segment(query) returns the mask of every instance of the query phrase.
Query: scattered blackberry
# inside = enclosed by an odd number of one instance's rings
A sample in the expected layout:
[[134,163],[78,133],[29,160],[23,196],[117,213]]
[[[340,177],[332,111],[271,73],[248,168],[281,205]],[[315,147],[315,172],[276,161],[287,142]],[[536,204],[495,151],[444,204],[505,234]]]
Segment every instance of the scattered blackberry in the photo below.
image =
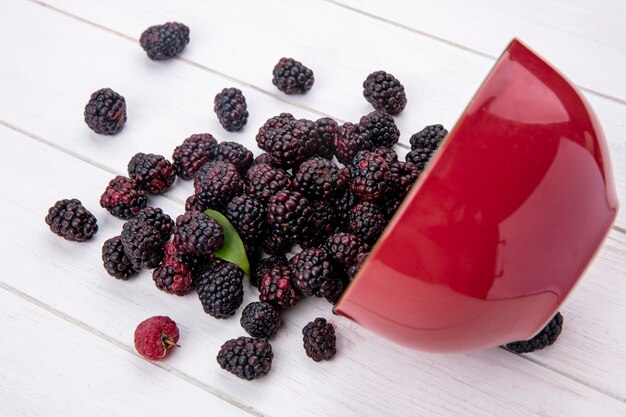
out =
[[331,161],[320,157],[314,157],[303,162],[295,172],[292,183],[293,189],[301,192],[308,198],[312,200],[325,200],[331,197],[339,191],[341,191],[345,185],[345,179],[340,173],[340,168]]
[[251,380],[266,375],[270,370],[273,357],[273,353],[270,343],[265,339],[255,339],[243,336],[236,339],[232,339],[223,344],[217,356],[217,361],[222,368],[242,379]]
[[252,164],[252,166],[262,164],[267,164],[271,166],[273,166],[274,162],[272,156],[265,152],[263,152],[257,156],[254,160]]
[[340,126],[334,144],[335,150],[335,154],[339,162],[345,165],[351,164],[354,157],[361,150],[367,150],[372,149],[373,145],[369,137],[369,134],[365,128],[359,124],[355,124],[347,122]]
[[363,84],[364,89],[363,94],[366,99],[376,110],[380,110],[392,115],[397,115],[406,107],[407,100],[404,88],[400,82],[392,75],[383,71],[377,71],[367,76]]
[[358,254],[370,251],[369,250],[369,246],[358,237],[352,234],[344,232],[338,232],[328,238],[325,244],[325,248],[327,252],[336,262],[339,265],[346,269],[356,264]]
[[140,46],[144,49],[151,60],[167,60],[173,58],[181,52],[190,41],[189,33],[189,29],[185,24],[174,22],[168,22],[161,25],[155,25],[150,27],[143,32],[140,38]]
[[364,263],[369,254],[369,252],[363,252],[357,255],[355,264],[347,269],[346,274],[347,272],[347,277],[350,283],[352,281]]
[[103,88],[93,93],[90,98],[84,109],[84,119],[87,125],[95,132],[99,134],[109,135],[113,135],[121,131],[127,119],[126,109],[126,105],[124,97],[109,88]]
[[173,244],[179,252],[185,254],[189,253],[201,255],[209,255],[223,246],[224,242],[224,232],[222,227],[216,220],[202,212],[194,211],[189,211],[178,217],[176,221],[176,227],[174,233]]
[[360,238],[367,243],[372,244],[376,242],[386,226],[387,222],[385,217],[379,208],[374,204],[368,202],[364,202],[356,205],[351,211],[348,222],[348,230],[352,233]]
[[190,256],[181,254],[177,251],[172,242],[168,242],[164,248],[164,255],[162,263],[160,267],[154,270],[152,276],[156,286],[161,290],[167,293],[182,296],[189,294],[196,287],[193,278],[193,262]]
[[322,360],[330,360],[336,353],[336,337],[333,325],[329,323],[323,318],[316,318],[313,322],[309,322],[302,330],[304,346],[307,355],[315,361],[318,362]]
[[293,275],[293,284],[303,296],[312,296],[325,297],[331,294],[337,284],[339,277],[336,273],[330,258],[324,249],[316,248],[313,247],[308,249],[304,249],[293,258],[291,260]]
[[279,312],[271,305],[267,303],[257,302],[252,302],[244,308],[240,321],[241,325],[247,333],[256,338],[265,338],[269,339],[275,336],[278,329],[282,325],[282,320]]
[[273,69],[273,78],[272,83],[281,91],[289,95],[294,94],[301,94],[305,93],[311,89],[314,83],[314,76],[312,71],[301,63],[291,58],[284,58],[283,56]]
[[233,197],[240,194],[243,188],[243,183],[240,175],[236,167],[232,164],[228,162],[218,160],[209,162],[199,170],[194,181],[195,192],[199,202],[209,208],[221,211]]
[[114,216],[121,219],[129,219],[133,217],[142,209],[147,205],[147,198],[144,190],[142,190],[134,180],[122,176],[118,176],[110,181],[100,199],[100,205],[107,210]]
[[270,230],[265,238],[262,243],[262,247],[265,252],[270,255],[285,255],[292,247],[294,243],[293,240],[287,238],[281,234],[274,230]]
[[410,141],[412,150],[406,155],[405,160],[408,162],[412,162],[422,172],[432,156],[439,147],[448,132],[441,124],[425,126],[425,128],[411,136]]
[[167,242],[170,238],[174,227],[174,222],[169,215],[165,214],[162,209],[148,206],[139,211],[133,219],[135,221],[145,222],[159,231],[162,238],[163,242]]
[[234,226],[242,240],[248,244],[253,245],[263,240],[266,234],[267,229],[265,205],[258,200],[252,197],[245,195],[235,197],[227,204],[226,216]]
[[245,173],[252,164],[254,159],[253,153],[241,144],[234,142],[222,141],[224,142],[220,142],[216,150],[216,158],[233,164],[241,174]]
[[258,288],[262,278],[265,273],[272,267],[277,265],[284,266],[288,266],[288,261],[285,255],[281,254],[262,259],[257,262],[252,271],[250,277],[250,281],[252,285]]
[[232,263],[223,261],[218,261],[213,263],[210,267],[198,276],[196,285],[196,291],[202,304],[204,311],[214,317],[220,319],[232,316],[243,302],[243,281],[244,273],[238,266]]
[[300,243],[303,247],[310,247],[315,246],[323,242],[336,228],[338,222],[335,207],[332,202],[322,201],[316,201],[311,204],[311,206],[313,213],[311,221],[311,226],[309,229],[309,233],[304,236]]
[[545,348],[555,343],[562,331],[563,321],[563,317],[560,312],[558,312],[540,332],[530,340],[513,342],[505,345],[505,348],[516,353],[528,353]]
[[291,187],[291,180],[289,176],[283,169],[273,167],[267,164],[259,164],[251,167],[244,178],[245,188],[245,193],[250,196],[255,198],[265,204],[269,201],[270,197],[276,194],[277,192]]
[[334,201],[335,208],[335,212],[337,216],[336,222],[337,226],[347,225],[348,219],[352,208],[358,204],[360,200],[356,196],[352,191],[348,189],[338,196]]
[[390,147],[397,143],[400,136],[400,132],[392,116],[384,112],[378,111],[374,111],[360,118],[359,124],[364,127],[368,134],[369,138],[372,142],[374,146],[379,146]]
[[135,269],[149,269],[156,268],[161,262],[164,254],[162,238],[159,232],[151,226],[142,222],[131,221],[125,223],[121,235],[121,239],[125,252]]
[[214,100],[214,110],[217,115],[219,121],[223,128],[228,131],[239,131],[247,122],[249,114],[247,110],[247,104],[245,98],[240,89],[234,88],[226,88],[217,94]]
[[287,308],[292,307],[298,302],[299,297],[293,284],[292,271],[290,266],[274,265],[264,274],[261,280],[260,289],[261,293],[259,297],[260,301],[269,303],[280,308]]
[[309,202],[301,192],[286,190],[282,190],[269,199],[267,211],[267,221],[270,227],[277,233],[288,239],[298,242],[307,236],[311,227],[312,211]]
[[161,194],[171,187],[176,178],[176,172],[171,162],[161,155],[147,154],[140,152],[133,156],[128,165],[128,169],[129,177],[135,180],[139,187],[152,194]]
[[206,133],[202,134],[194,134],[184,140],[182,144],[176,147],[173,153],[173,160],[177,175],[185,180],[193,179],[199,169],[208,162],[214,158],[218,144],[216,139],[211,134]]
[[387,195],[393,192],[395,185],[390,167],[385,158],[373,152],[367,151],[360,151],[354,158],[352,167],[349,169],[350,175],[350,182],[349,186],[353,193],[363,201],[375,201],[380,200]]
[[337,135],[339,127],[336,121],[331,118],[322,118],[315,121],[315,126],[318,132],[319,140],[319,147],[316,154],[330,160],[334,154],[334,145]]
[[396,152],[391,148],[385,147],[386,146],[382,146],[375,148],[371,151],[381,156],[385,159],[387,163],[392,164],[398,162],[398,156]]
[[138,270],[134,268],[130,259],[125,253],[120,236],[116,236],[105,241],[102,248],[102,259],[104,267],[108,274],[117,279],[126,280],[138,274]]
[[79,200],[75,199],[64,199],[56,202],[53,206],[49,208],[48,213],[45,219],[46,224],[50,227],[51,231],[67,240],[81,242],[89,240],[98,232],[97,220],[94,215],[85,208]]
[[196,195],[195,194],[190,196],[186,199],[185,206],[185,211],[199,211],[204,212],[207,208],[207,207],[199,201]]
[[256,136],[256,140],[259,148],[268,152],[274,148],[277,131],[295,120],[292,114],[288,113],[282,113],[277,116],[275,116],[267,120],[259,130]]

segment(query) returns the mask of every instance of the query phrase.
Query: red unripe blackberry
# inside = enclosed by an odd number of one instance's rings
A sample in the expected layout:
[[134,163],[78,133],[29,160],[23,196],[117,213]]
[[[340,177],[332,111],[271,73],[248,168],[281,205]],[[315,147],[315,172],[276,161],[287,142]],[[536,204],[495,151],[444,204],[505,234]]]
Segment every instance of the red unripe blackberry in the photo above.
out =
[[205,133],[203,134],[194,134],[184,140],[182,144],[176,147],[173,153],[173,160],[177,175],[185,180],[193,179],[198,170],[204,165],[215,158],[215,154],[218,144],[216,139],[210,134]]
[[96,133],[106,135],[113,135],[121,131],[127,119],[126,106],[124,97],[109,88],[103,88],[93,93],[85,107],[84,112],[84,119],[87,125]]
[[268,270],[262,277],[260,287],[261,292],[259,298],[260,301],[269,303],[277,307],[286,309],[293,306],[298,303],[299,298],[298,294],[293,283],[293,279],[292,270],[289,266],[275,265]]
[[306,67],[302,63],[291,58],[286,58],[282,57],[273,69],[273,76],[272,83],[281,91],[289,95],[294,94],[304,94],[312,88],[314,81],[313,71]]
[[392,115],[396,115],[403,111],[407,103],[407,100],[403,85],[391,74],[381,71],[377,71],[367,76],[363,84],[364,89],[363,94],[366,99],[376,110],[380,110]]
[[330,257],[324,249],[312,247],[312,248],[305,249],[292,258],[291,263],[293,274],[293,283],[300,293],[305,296],[311,296],[326,297],[332,293],[339,279],[339,275],[336,272]]
[[308,356],[317,362],[331,359],[336,353],[336,337],[333,325],[329,323],[323,318],[316,318],[313,322],[309,322],[302,330],[304,348]]
[[171,162],[161,155],[147,154],[140,152],[133,156],[128,164],[128,169],[129,177],[135,180],[139,187],[152,194],[161,194],[171,187],[176,178],[176,172]]
[[188,262],[189,257],[179,253],[171,241],[165,244],[163,260],[161,266],[154,270],[152,276],[157,288],[167,293],[182,296],[186,295],[193,291],[195,287],[193,276],[192,264]]
[[224,243],[224,232],[222,226],[213,218],[201,212],[193,211],[183,213],[177,219],[174,234],[173,244],[180,253],[185,254],[194,254],[207,256],[222,247]]
[[360,118],[359,124],[364,127],[368,134],[369,139],[375,147],[385,146],[383,147],[390,147],[397,143],[400,136],[400,132],[392,116],[384,112],[378,111],[374,111]]
[[339,162],[345,165],[351,164],[354,157],[361,150],[369,150],[373,148],[373,144],[369,137],[369,134],[365,128],[359,124],[355,124],[347,122],[340,126],[334,142],[335,154]]
[[252,164],[254,159],[253,153],[244,146],[238,143],[223,141],[217,147],[215,155],[217,159],[232,163],[238,170],[242,174],[244,174]]
[[251,167],[244,178],[245,188],[245,193],[250,196],[255,198],[265,204],[269,201],[270,197],[280,191],[291,187],[291,179],[287,173],[280,168],[276,168],[266,164],[259,164]]
[[184,24],[176,22],[168,22],[161,25],[155,25],[150,27],[143,32],[140,38],[140,46],[144,49],[151,60],[167,60],[173,58],[181,52],[190,41],[189,32],[189,28]]
[[64,199],[56,202],[48,211],[45,221],[49,226],[52,232],[62,237],[67,240],[81,242],[89,240],[96,234],[98,230],[97,221],[94,215],[85,208],[79,200],[75,199]]
[[242,379],[251,380],[266,375],[270,370],[273,357],[273,353],[270,343],[265,339],[256,339],[248,337],[240,337],[228,341],[223,344],[217,356],[217,361],[222,368]]
[[243,182],[237,168],[231,163],[219,160],[209,162],[198,171],[194,180],[195,193],[200,203],[209,208],[221,211],[234,196],[241,194],[243,187]]
[[130,258],[125,253],[123,245],[120,236],[116,236],[105,241],[102,248],[102,259],[104,267],[108,274],[117,279],[126,280],[138,274],[138,270],[133,266]]
[[217,94],[214,100],[214,110],[217,115],[219,121],[223,128],[228,131],[239,131],[247,122],[249,114],[247,110],[247,105],[246,100],[241,90],[234,88],[226,88]]

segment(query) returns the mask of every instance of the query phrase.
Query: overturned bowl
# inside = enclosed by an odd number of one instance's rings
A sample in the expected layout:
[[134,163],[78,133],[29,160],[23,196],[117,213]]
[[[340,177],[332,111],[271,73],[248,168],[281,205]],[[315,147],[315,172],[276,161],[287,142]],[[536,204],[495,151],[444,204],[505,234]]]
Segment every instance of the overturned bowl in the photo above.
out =
[[437,352],[454,352],[474,350],[532,338],[553,316],[581,277],[605,238],[617,214],[618,205],[607,146],[600,126],[590,106],[573,85],[546,62],[518,40],[514,40],[503,53],[461,117],[395,215],[350,286],[336,305],[335,311],[396,342],[416,349]]

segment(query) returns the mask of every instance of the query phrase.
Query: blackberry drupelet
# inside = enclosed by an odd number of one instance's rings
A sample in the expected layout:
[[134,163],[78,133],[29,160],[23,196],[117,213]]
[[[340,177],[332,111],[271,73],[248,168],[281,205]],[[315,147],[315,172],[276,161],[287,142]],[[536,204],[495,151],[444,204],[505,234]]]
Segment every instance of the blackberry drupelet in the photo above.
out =
[[182,296],[186,295],[193,291],[195,287],[193,276],[193,261],[191,257],[187,255],[180,254],[174,246],[172,242],[168,242],[164,248],[164,256],[161,266],[154,270],[152,276],[157,288],[167,293]]
[[174,235],[173,244],[180,253],[185,254],[209,255],[223,246],[224,242],[224,231],[222,227],[216,220],[202,212],[194,211],[189,211],[178,217],[176,221],[176,227],[174,231]]
[[126,255],[129,257],[134,268],[139,269],[149,269],[156,268],[161,262],[164,254],[163,243],[160,233],[153,227],[143,222],[129,221],[124,224],[121,235],[121,239]]
[[280,168],[276,168],[266,164],[259,164],[251,167],[246,174],[244,178],[245,188],[245,193],[249,196],[256,198],[264,204],[267,204],[270,198],[278,192],[291,187],[291,179],[285,170]]
[[209,162],[198,171],[194,180],[194,186],[196,195],[200,203],[211,209],[222,211],[231,199],[242,192],[243,186],[243,182],[237,168],[231,163],[219,160]]
[[261,292],[259,297],[260,301],[269,303],[276,307],[285,309],[293,306],[298,303],[299,298],[298,294],[293,284],[293,278],[291,266],[275,265],[266,271],[261,280],[260,287]]
[[336,226],[342,226],[347,225],[351,209],[359,203],[359,199],[352,191],[348,189],[342,193],[334,200],[334,204],[336,216]]
[[216,318],[221,319],[229,317],[233,315],[243,302],[243,281],[244,273],[238,266],[232,263],[224,261],[216,261],[197,277],[196,290],[205,312]]
[[373,152],[367,151],[360,151],[355,157],[352,165],[349,170],[350,174],[350,181],[349,186],[353,193],[363,201],[380,201],[387,195],[393,193],[396,185],[391,169],[385,158]]
[[319,140],[319,146],[316,152],[317,155],[331,160],[335,152],[334,150],[334,146],[339,127],[337,122],[331,118],[322,118],[315,121],[315,126],[318,132]]
[[138,271],[132,264],[131,259],[125,254],[123,245],[121,240],[121,236],[116,236],[105,241],[102,248],[102,259],[104,267],[108,274],[117,279],[126,280],[137,275]]
[[143,32],[140,38],[140,46],[144,49],[151,60],[165,60],[173,58],[181,52],[190,41],[189,32],[189,28],[184,24],[176,22],[168,22],[161,25],[155,25],[150,27]]
[[148,206],[138,212],[132,221],[136,221],[145,222],[156,229],[161,235],[163,242],[167,242],[171,237],[174,226],[174,222],[169,215],[165,214],[162,209]]
[[252,270],[250,277],[250,281],[252,285],[258,288],[260,283],[263,276],[267,271],[274,266],[288,266],[288,260],[284,254],[280,254],[259,260]]
[[529,340],[513,342],[505,345],[504,347],[509,350],[516,353],[528,353],[545,348],[555,343],[562,331],[563,321],[563,317],[559,311],[557,313],[541,331],[541,332]]
[[256,339],[242,336],[236,339],[231,339],[223,344],[217,356],[217,361],[222,368],[242,379],[251,380],[266,375],[270,370],[273,357],[273,353],[270,343],[265,339]]
[[135,181],[129,178],[121,176],[118,176],[110,181],[100,199],[100,205],[111,213],[115,217],[126,220],[133,217],[142,209],[147,206],[147,198],[143,189],[141,189]]
[[86,209],[78,199],[64,199],[56,202],[53,206],[49,208],[45,221],[50,228],[52,232],[65,239],[71,241],[83,242],[91,239],[98,232],[97,220],[93,214]]
[[302,330],[304,348],[308,356],[317,362],[331,359],[336,353],[336,337],[334,328],[332,324],[327,322],[324,318],[316,318],[313,322],[309,322]]
[[360,118],[359,124],[364,127],[368,133],[368,137],[375,147],[390,147],[397,143],[400,136],[400,132],[392,116],[384,112],[378,111],[374,111]]
[[185,180],[193,179],[199,169],[208,162],[214,159],[216,150],[218,145],[217,140],[211,134],[205,133],[203,134],[194,134],[184,140],[182,144],[176,147],[173,153],[173,160],[177,175]]
[[244,146],[238,143],[224,141],[219,143],[216,150],[216,157],[217,159],[232,163],[238,170],[242,174],[244,174],[252,164],[254,159],[253,153]]
[[375,204],[368,202],[364,202],[356,205],[351,211],[348,221],[348,231],[359,237],[365,242],[371,244],[375,243],[386,227],[387,221],[380,209]]
[[267,221],[270,227],[277,233],[290,240],[299,242],[306,238],[310,232],[313,212],[309,202],[303,194],[297,191],[282,190],[269,199],[267,211]]
[[303,94],[310,90],[314,83],[314,78],[313,71],[306,67],[302,63],[291,58],[286,58],[282,57],[273,69],[273,78],[272,83],[281,91],[289,95],[294,94]]
[[411,136],[410,141],[412,150],[405,156],[405,160],[416,165],[420,172],[424,170],[427,164],[446,136],[448,132],[442,125],[439,124],[435,125],[430,125]]
[[325,244],[325,248],[328,254],[335,260],[338,265],[346,270],[350,267],[356,264],[358,254],[370,251],[369,250],[369,246],[357,236],[350,233],[342,232],[338,232],[328,238]]
[[279,312],[270,304],[261,302],[252,302],[244,308],[240,321],[241,325],[247,333],[256,338],[265,338],[269,339],[274,337],[282,323],[282,320]]
[[228,204],[225,214],[237,231],[242,240],[249,245],[255,245],[263,240],[267,232],[266,211],[265,205],[258,200],[252,197],[245,195],[234,197]]
[[247,122],[249,114],[247,110],[247,103],[242,91],[236,88],[226,88],[217,94],[214,100],[214,110],[222,127],[226,130],[231,132],[240,130]]
[[127,119],[126,109],[126,105],[124,97],[109,88],[103,88],[93,93],[85,107],[84,112],[84,119],[87,125],[96,133],[106,135],[113,135],[121,131]]
[[377,71],[367,76],[363,84],[364,89],[363,94],[366,99],[376,110],[380,110],[392,115],[397,115],[406,107],[407,100],[403,85],[391,74],[381,71]]
[[334,144],[335,150],[335,154],[339,162],[345,165],[351,164],[354,157],[361,150],[369,150],[373,148],[373,144],[369,137],[369,134],[365,128],[359,124],[355,124],[347,122],[340,126]]
[[324,249],[312,247],[303,250],[291,259],[291,263],[293,274],[293,284],[303,296],[310,296],[325,297],[330,295],[333,291],[340,277],[336,272],[330,257]]
[[274,230],[270,230],[265,238],[262,243],[262,247],[265,252],[270,255],[275,255],[275,256],[287,254],[294,244],[293,240],[287,238],[281,234]]
[[129,162],[127,167],[130,178],[134,179],[139,187],[152,194],[161,194],[171,187],[176,178],[176,172],[171,162],[161,155],[147,154],[140,152],[133,156]]
[[292,184],[294,190],[299,191],[312,201],[319,201],[328,199],[338,192],[342,191],[345,186],[346,179],[340,172],[340,168],[331,161],[320,157],[314,157],[303,162],[294,173]]

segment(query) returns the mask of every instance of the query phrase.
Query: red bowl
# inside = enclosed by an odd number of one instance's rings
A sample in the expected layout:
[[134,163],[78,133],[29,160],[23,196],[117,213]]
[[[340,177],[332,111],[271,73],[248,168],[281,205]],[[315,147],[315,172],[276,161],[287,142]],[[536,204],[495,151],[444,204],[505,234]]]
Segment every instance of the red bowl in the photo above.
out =
[[617,214],[618,205],[607,146],[600,126],[590,106],[573,85],[546,62],[520,42],[515,39],[503,53],[452,131],[404,201],[350,286],[336,306],[336,312],[396,342],[416,349],[437,352],[458,352],[492,347],[513,341],[531,339],[551,319],[581,277],[605,238]]

